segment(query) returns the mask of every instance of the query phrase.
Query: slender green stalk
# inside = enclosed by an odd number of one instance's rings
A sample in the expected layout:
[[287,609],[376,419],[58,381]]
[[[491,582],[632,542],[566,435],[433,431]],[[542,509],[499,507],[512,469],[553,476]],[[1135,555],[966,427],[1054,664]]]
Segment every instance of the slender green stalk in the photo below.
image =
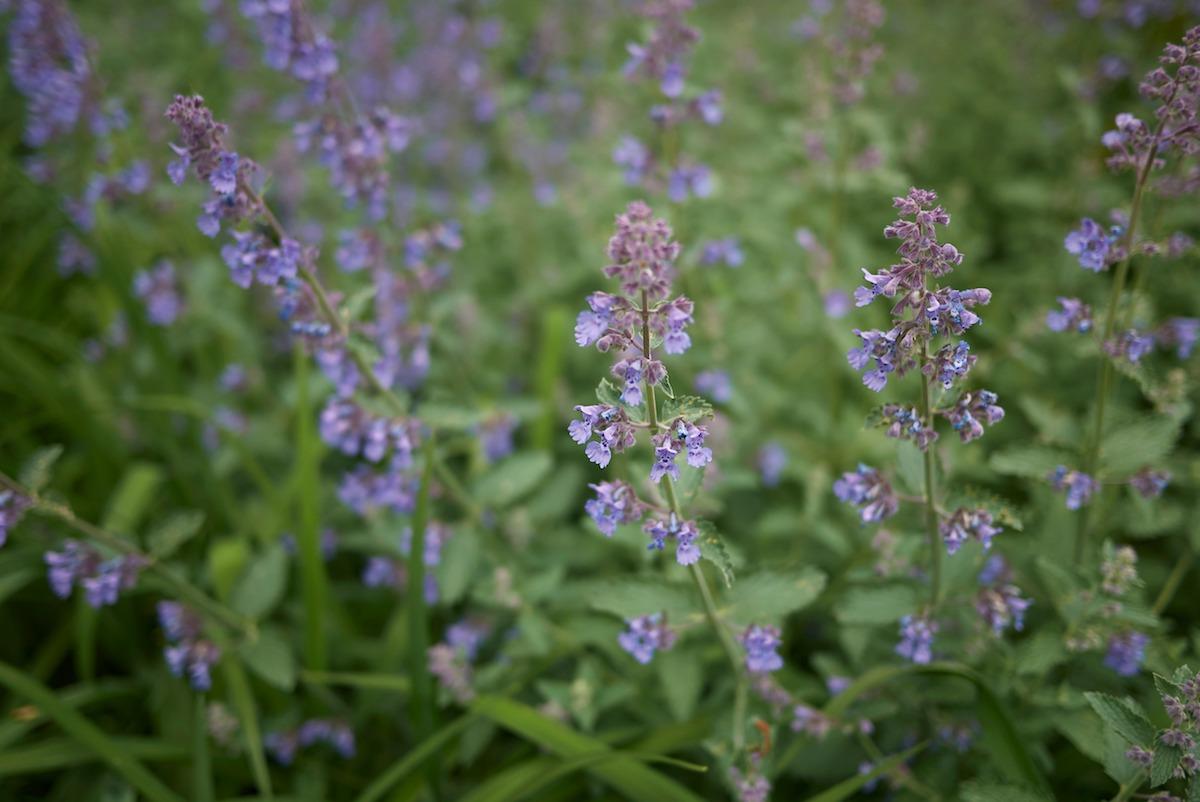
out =
[[1182,582],[1195,559],[1195,555],[1190,548],[1180,556],[1157,597],[1152,608],[1154,615],[1161,615],[1176,594]]
[[[431,434],[422,447],[422,475],[412,522],[412,532],[407,563],[407,590],[406,601],[408,626],[407,631],[410,682],[412,690],[412,721],[417,741],[424,741],[434,730],[434,695],[427,662],[428,644],[428,611],[425,602],[425,545],[430,515],[431,498],[430,494],[434,465],[434,440]],[[438,766],[436,759],[429,765],[427,774],[434,791],[434,797],[438,797]]]
[[183,578],[169,566],[154,557],[139,550],[130,540],[107,531],[76,516],[70,508],[63,504],[46,499],[24,487],[4,473],[0,473],[0,485],[28,499],[34,511],[55,518],[91,540],[124,555],[138,557],[143,563],[144,569],[162,580],[173,589],[177,596],[219,624],[250,638],[257,637],[257,629],[254,622],[212,598]]
[[1111,802],[1127,802],[1140,788],[1145,781],[1146,777],[1144,770],[1137,773],[1128,783],[1122,784],[1117,794],[1112,798]]

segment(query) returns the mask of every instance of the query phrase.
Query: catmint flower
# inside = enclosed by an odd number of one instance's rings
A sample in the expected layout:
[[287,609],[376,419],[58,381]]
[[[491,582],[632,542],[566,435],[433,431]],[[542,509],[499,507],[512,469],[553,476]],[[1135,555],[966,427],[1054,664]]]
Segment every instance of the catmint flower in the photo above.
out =
[[463,619],[447,628],[445,642],[462,653],[469,662],[474,662],[480,647],[489,634],[490,630],[485,624],[467,619]]
[[[606,404],[575,406],[582,418],[570,423],[569,432],[573,440],[580,445],[587,444],[585,452],[589,460],[604,468],[610,463],[612,451],[620,452],[632,446],[635,441],[634,429],[621,409]],[[593,435],[599,439],[592,440]]]
[[1019,588],[1011,584],[1004,584],[993,587],[986,587],[980,590],[975,601],[976,610],[985,623],[995,635],[1001,635],[1006,628],[1011,626],[1014,631],[1022,631],[1024,624],[1024,614],[1033,601],[1021,597]]
[[1138,674],[1145,655],[1145,648],[1149,641],[1149,636],[1136,631],[1129,631],[1113,634],[1109,639],[1107,652],[1103,663],[1121,676],[1132,676]]
[[164,650],[164,656],[171,673],[178,677],[186,676],[195,690],[206,691],[211,689],[211,668],[220,659],[221,653],[219,647],[209,641],[201,639],[201,621],[197,614],[182,604],[164,601],[159,603],[157,607],[159,621],[169,644]]
[[1153,336],[1154,341],[1161,347],[1174,348],[1179,359],[1187,359],[1191,354],[1200,335],[1200,318],[1175,317],[1167,320],[1157,328]]
[[938,630],[938,624],[926,616],[905,615],[900,622],[900,641],[895,648],[895,653],[917,664],[926,664],[932,661],[932,647],[934,636]]
[[865,523],[876,523],[894,514],[898,510],[899,502],[890,484],[876,469],[860,464],[856,471],[844,473],[834,484],[833,489],[837,499],[859,508],[861,520]]
[[612,154],[613,162],[618,166],[624,168],[624,178],[627,184],[634,186],[641,185],[649,173],[652,167],[652,157],[650,152],[644,144],[632,136],[624,136],[614,149]]
[[941,347],[933,356],[925,368],[925,372],[941,384],[944,389],[950,389],[955,381],[965,376],[969,370],[976,362],[976,356],[969,354],[969,343],[961,340],[955,343],[949,343]]
[[1115,596],[1122,596],[1133,586],[1138,583],[1138,576],[1136,567],[1137,559],[1136,551],[1132,547],[1126,546],[1116,547],[1106,544],[1104,550],[1104,559],[1101,566],[1102,588],[1105,593]]
[[822,297],[824,310],[827,316],[833,319],[840,319],[846,316],[852,309],[851,298],[844,290],[835,289],[824,293]]
[[316,103],[325,99],[330,79],[337,74],[338,60],[331,41],[315,29],[300,3],[289,0],[247,0],[240,4],[243,15],[255,22],[265,47],[264,62],[273,69],[288,72],[294,77],[306,84],[308,98]]
[[411,459],[405,459],[401,454],[395,454],[382,473],[376,473],[366,466],[360,466],[344,475],[338,494],[341,501],[361,516],[369,516],[375,509],[387,508],[401,515],[414,511],[419,481],[411,470]]
[[1100,225],[1090,218],[1083,218],[1079,228],[1070,232],[1065,239],[1064,246],[1069,253],[1077,257],[1081,266],[1095,272],[1099,272],[1115,261],[1114,246],[1123,233],[1121,227],[1115,226],[1109,231],[1105,231]]
[[589,485],[596,492],[596,497],[585,503],[585,510],[603,534],[611,538],[618,525],[641,521],[646,505],[637,498],[635,490],[628,484],[619,480],[612,482],[604,482]]
[[95,254],[90,250],[73,234],[67,233],[60,237],[56,263],[59,275],[65,278],[75,274],[90,275],[95,272],[96,264]]
[[1132,328],[1103,343],[1103,348],[1108,355],[1115,359],[1123,359],[1133,364],[1138,363],[1142,357],[1151,352],[1155,342],[1153,336],[1141,333]]
[[134,293],[146,303],[148,319],[154,324],[160,326],[170,326],[182,312],[183,304],[179,289],[174,267],[169,261],[160,261],[153,269],[141,271],[134,276]]
[[1066,491],[1066,507],[1071,510],[1076,510],[1090,502],[1091,496],[1101,488],[1099,482],[1092,477],[1079,471],[1070,470],[1060,465],[1048,476],[1048,480],[1053,488],[1057,491]]
[[310,263],[314,254],[294,239],[284,238],[278,246],[273,245],[266,237],[255,231],[235,231],[233,235],[233,242],[222,246],[221,255],[230,270],[231,279],[240,287],[247,290],[255,282],[267,286],[281,285],[297,277],[301,263]]
[[385,587],[400,587],[406,575],[403,565],[395,560],[383,557],[369,557],[362,574],[362,581],[365,586],[370,588]]
[[1153,752],[1142,747],[1138,746],[1132,746],[1126,751],[1125,756],[1131,761],[1142,768],[1149,769],[1153,761]]
[[959,435],[962,442],[970,442],[984,435],[984,424],[991,426],[1004,418],[1006,412],[998,403],[998,395],[985,389],[979,391],[963,393],[952,408],[941,413],[945,415]]
[[283,766],[291,765],[299,751],[324,742],[342,757],[348,759],[354,757],[356,750],[355,738],[353,732],[345,722],[326,719],[308,719],[295,729],[269,732],[264,738],[264,746],[276,762]]
[[682,203],[692,196],[703,198],[709,197],[713,190],[712,177],[708,167],[701,164],[685,164],[674,167],[668,176],[667,189],[668,196],[673,202]]
[[87,47],[75,21],[64,4],[55,0],[18,0],[13,5],[14,15],[8,27],[9,70],[14,85],[27,101],[24,137],[25,144],[36,148],[74,131],[88,103],[88,88],[92,75],[87,59]]
[[476,428],[476,432],[480,437],[485,459],[490,463],[496,462],[511,454],[514,448],[513,435],[517,425],[517,419],[506,412],[491,416]]
[[672,230],[664,220],[653,217],[650,207],[639,200],[629,203],[625,212],[616,217],[616,232],[609,242],[607,252],[611,263],[603,269],[606,276],[619,279],[623,291],[632,297],[644,291],[650,300],[665,299],[675,275],[674,263],[680,252],[680,246],[672,238]]
[[657,650],[668,650],[673,646],[677,636],[674,630],[669,627],[664,616],[660,613],[656,613],[626,620],[628,629],[618,635],[619,646],[631,655],[641,664],[649,664]]
[[643,530],[651,539],[647,550],[664,550],[667,538],[673,539],[676,543],[676,561],[681,565],[687,566],[698,562],[701,556],[700,547],[695,542],[699,535],[698,527],[694,521],[680,520],[675,513],[671,511],[666,519],[653,518],[644,523]]
[[1160,496],[1169,484],[1172,475],[1167,471],[1146,467],[1131,477],[1129,481],[1131,486],[1144,498],[1156,498]]
[[1077,298],[1059,297],[1060,310],[1052,310],[1046,314],[1046,324],[1054,332],[1073,331],[1080,333],[1086,333],[1091,330],[1093,323],[1091,307]]
[[[862,346],[847,351],[847,361],[856,370],[864,371],[863,384],[875,392],[881,392],[886,385],[889,377],[894,371],[901,375],[917,363],[912,355],[913,341],[911,328],[907,333],[898,326],[888,331],[876,330],[863,331],[855,328],[852,332],[862,340]],[[868,364],[873,361],[871,369],[867,370]]]
[[737,795],[738,802],[767,802],[772,786],[769,780],[764,776],[753,771],[749,775],[745,775],[736,767],[730,767],[730,777]]
[[[319,551],[323,560],[327,562],[334,557],[337,552],[339,538],[334,530],[327,528],[320,533],[319,540]],[[293,557],[299,553],[299,547],[295,537],[291,532],[281,534],[279,541],[285,552]]]
[[48,580],[55,595],[65,599],[71,594],[73,587],[78,586],[83,589],[87,603],[95,609],[117,603],[121,591],[128,590],[135,586],[140,572],[145,564],[144,558],[137,555],[121,555],[105,560],[92,546],[73,540],[65,540],[61,552],[47,551],[44,556],[48,571]]
[[4,546],[7,541],[9,531],[19,523],[26,512],[32,505],[28,498],[11,490],[1,490],[0,495],[0,547]]
[[980,288],[961,291],[947,288],[927,293],[924,310],[924,316],[928,323],[933,334],[947,333],[957,336],[961,335],[968,329],[980,323],[982,319],[971,309],[977,305],[985,305],[990,302],[991,292],[985,288]]
[[718,403],[727,403],[732,399],[733,391],[731,380],[728,372],[721,370],[709,370],[700,372],[695,378],[694,385],[696,392],[708,397]]
[[776,441],[770,441],[762,446],[758,451],[756,460],[761,480],[766,487],[775,487],[779,485],[784,471],[787,465],[788,457],[784,447]]
[[734,236],[721,239],[708,241],[703,244],[700,262],[705,265],[714,265],[723,264],[728,267],[735,268],[741,267],[744,262],[744,254],[741,248],[739,240]]
[[405,464],[410,461],[419,436],[418,428],[414,421],[380,417],[370,413],[352,401],[335,397],[328,402],[320,414],[319,430],[322,440],[328,445],[339,450],[347,456],[361,456],[371,462],[379,463],[390,453],[400,457]]
[[657,482],[666,474],[676,481],[679,477],[679,470],[675,462],[676,458],[681,451],[685,453],[688,465],[694,468],[702,468],[712,462],[712,451],[704,443],[708,433],[706,428],[679,418],[670,424],[667,432],[659,433],[652,438],[655,446],[655,462],[651,469],[651,482]]
[[683,91],[685,74],[684,61],[700,37],[699,32],[684,22],[684,14],[692,8],[692,0],[649,0],[638,10],[641,15],[653,21],[654,25],[649,40],[644,44],[631,43],[626,46],[629,57],[623,69],[624,75],[631,79],[643,75],[659,82],[660,90],[669,98],[678,97]]
[[772,626],[752,625],[745,630],[740,639],[746,651],[746,666],[748,671],[752,673],[770,673],[783,667],[783,659],[777,652],[782,643],[779,629]]
[[895,404],[886,404],[880,411],[880,423],[886,427],[885,434],[891,438],[911,441],[922,451],[926,451],[931,444],[939,438],[937,432],[930,426],[925,425],[916,409]]
[[429,648],[427,655],[429,671],[443,688],[460,704],[467,704],[474,698],[473,673],[470,662],[463,651],[445,643],[439,643]]
[[960,507],[950,516],[939,521],[939,529],[948,553],[952,555],[969,539],[974,538],[980,542],[985,551],[991,548],[993,537],[1003,531],[1001,527],[995,525],[993,517],[990,513],[982,509],[971,510]]

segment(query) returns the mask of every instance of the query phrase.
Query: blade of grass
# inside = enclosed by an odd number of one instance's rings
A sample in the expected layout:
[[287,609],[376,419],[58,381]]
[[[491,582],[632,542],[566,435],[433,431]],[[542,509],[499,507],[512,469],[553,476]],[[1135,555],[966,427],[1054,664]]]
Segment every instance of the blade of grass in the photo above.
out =
[[192,724],[192,747],[191,751],[193,782],[193,802],[212,802],[215,793],[213,783],[211,760],[209,749],[205,696],[197,693]]
[[181,797],[175,794],[133,756],[123,749],[108,735],[69,705],[64,702],[51,690],[16,668],[5,663],[0,663],[0,682],[41,709],[69,736],[95,753],[148,798],[157,802],[183,802]]
[[[528,706],[504,697],[484,696],[475,700],[471,706],[474,712],[489,718],[502,727],[561,757],[574,758],[612,750],[600,741],[576,732],[565,725],[544,716]],[[647,767],[633,758],[623,755],[587,768],[588,771],[631,799],[647,802],[699,802],[699,797],[669,777]]]
[[[0,754],[0,777],[5,777],[26,774],[55,772],[63,769],[94,762],[104,759],[91,748],[67,737],[53,737]],[[109,739],[113,745],[130,758],[146,761],[186,761],[190,755],[186,748],[157,739],[130,737],[114,737]]]
[[[425,740],[434,730],[434,693],[428,669],[428,613],[425,601],[425,540],[430,511],[435,443],[431,432],[422,447],[422,475],[412,522],[412,533],[407,564],[408,583],[406,596],[407,618],[408,665],[412,694],[411,703],[413,728],[417,740]],[[427,765],[427,773],[436,794],[437,762],[436,757]]]
[[297,388],[296,417],[296,457],[293,487],[299,501],[298,544],[304,614],[304,644],[305,664],[315,670],[324,670],[327,664],[327,646],[325,638],[325,620],[327,585],[319,535],[320,445],[316,435],[316,412],[312,403],[309,384],[309,357],[297,345],[294,361],[295,380]]
[[[75,708],[120,697],[132,693],[136,686],[131,680],[116,680],[90,684],[85,684],[58,691],[57,696],[61,702]],[[35,706],[26,710],[26,714],[18,718],[11,711],[8,718],[0,723],[0,751],[6,750],[35,728],[46,721],[47,717],[44,711]]]
[[840,802],[849,798],[870,782],[891,772],[907,760],[925,748],[926,744],[919,744],[911,748],[896,754],[876,764],[869,772],[852,777],[808,799],[807,802]]
[[[240,663],[231,656],[221,661],[231,699],[231,703],[239,718],[252,771],[260,794],[269,800],[273,797],[270,777],[262,742],[262,736],[256,705],[247,676]],[[232,655],[233,651],[227,642],[219,644],[226,655]]]
[[304,682],[317,685],[344,686],[362,689],[408,693],[411,685],[408,677],[401,675],[377,673],[331,672],[305,670],[300,672],[300,679]]
[[507,784],[494,786],[490,790],[473,792],[458,802],[516,802],[544,789],[577,772],[599,766],[607,762],[633,760],[640,764],[653,763],[663,763],[687,770],[702,773],[707,772],[707,767],[662,755],[636,752],[616,751],[606,749],[557,761],[533,760],[509,770],[514,772],[523,765],[529,765],[528,773],[520,777],[521,782],[511,787]]
[[381,774],[356,798],[355,802],[375,802],[383,797],[391,789],[406,779],[409,775],[442,750],[444,746],[450,742],[476,720],[473,715],[465,715],[448,724],[426,739],[393,764]]

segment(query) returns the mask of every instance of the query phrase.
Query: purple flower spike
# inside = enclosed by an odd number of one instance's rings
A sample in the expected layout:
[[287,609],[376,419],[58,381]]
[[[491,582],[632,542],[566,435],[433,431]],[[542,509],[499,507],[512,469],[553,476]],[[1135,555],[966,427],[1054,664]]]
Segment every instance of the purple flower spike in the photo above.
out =
[[782,643],[779,629],[772,626],[764,626],[752,625],[741,635],[741,641],[746,651],[746,668],[752,673],[767,673],[775,671],[783,667],[783,659],[777,652]]
[[676,634],[667,624],[665,618],[660,612],[627,620],[627,630],[618,636],[618,642],[621,648],[630,654],[641,664],[648,664],[652,659],[656,651],[669,649],[675,644]]

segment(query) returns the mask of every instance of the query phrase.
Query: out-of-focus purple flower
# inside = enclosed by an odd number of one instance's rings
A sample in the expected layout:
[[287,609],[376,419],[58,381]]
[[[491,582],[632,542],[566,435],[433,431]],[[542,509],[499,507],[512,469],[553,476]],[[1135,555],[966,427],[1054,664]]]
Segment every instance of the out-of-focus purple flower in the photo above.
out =
[[1052,487],[1057,491],[1066,491],[1066,509],[1076,510],[1088,504],[1091,498],[1100,488],[1099,482],[1092,477],[1084,473],[1066,468],[1060,465],[1047,477]]
[[178,677],[186,677],[195,690],[206,691],[211,688],[211,669],[221,657],[221,650],[210,641],[201,638],[202,621],[195,612],[180,603],[163,601],[157,607],[159,621],[169,645],[164,649],[164,656],[171,673]]
[[859,508],[861,520],[865,523],[876,523],[894,514],[899,509],[899,501],[890,484],[876,469],[860,464],[856,471],[844,473],[834,484],[833,490],[838,499]]
[[667,190],[668,198],[677,203],[682,203],[692,196],[699,198],[709,197],[713,191],[713,186],[711,172],[707,166],[699,164],[681,164],[673,168],[668,177]]
[[1122,359],[1136,365],[1143,357],[1152,351],[1155,343],[1153,336],[1139,332],[1134,329],[1130,329],[1117,335],[1103,344],[1104,351],[1114,359]]
[[1019,588],[1011,584],[1003,584],[992,587],[982,588],[977,595],[975,602],[976,610],[985,623],[995,635],[999,635],[1010,626],[1015,632],[1023,629],[1025,612],[1033,601],[1021,597]]
[[0,547],[4,546],[7,541],[9,531],[19,523],[31,505],[29,499],[22,495],[10,490],[1,490],[0,495]]
[[1153,338],[1161,347],[1174,348],[1179,359],[1187,359],[1191,354],[1200,335],[1200,318],[1176,317],[1169,319],[1159,326],[1155,332]]
[[824,312],[832,319],[840,319],[846,316],[852,310],[851,296],[843,290],[835,289],[826,292],[822,295]]
[[1058,299],[1061,309],[1048,312],[1046,318],[1046,324],[1052,331],[1061,332],[1070,330],[1080,333],[1086,333],[1091,330],[1093,324],[1091,307],[1078,298],[1059,297]]
[[782,646],[779,629],[772,626],[752,625],[745,630],[740,639],[742,644],[746,651],[746,668],[752,673],[767,673],[775,671],[783,667],[783,661],[777,650]]
[[427,654],[429,671],[437,680],[440,686],[447,690],[459,704],[467,704],[474,698],[473,673],[470,663],[463,651],[447,643],[439,643],[429,648]]
[[1156,498],[1160,496],[1169,484],[1172,475],[1167,471],[1154,469],[1150,467],[1145,467],[1129,479],[1130,484],[1143,498]]
[[95,609],[117,603],[121,591],[128,590],[135,586],[140,572],[144,565],[144,559],[137,555],[120,555],[106,560],[92,546],[73,540],[65,540],[61,552],[48,551],[43,555],[48,571],[48,580],[54,593],[61,598],[67,598],[75,585],[83,589],[87,603]]
[[134,292],[146,305],[147,315],[151,323],[160,326],[169,326],[176,320],[183,308],[183,302],[179,290],[179,286],[173,264],[165,260],[160,262],[151,269],[140,271],[134,277]]
[[737,237],[727,237],[720,239],[707,241],[702,245],[701,263],[707,265],[714,265],[723,264],[732,268],[741,267],[744,262],[744,255]]
[[[332,529],[326,528],[319,534],[319,550],[323,560],[328,561],[334,557],[337,551],[339,540],[336,532]],[[295,537],[291,532],[280,535],[280,543],[285,551],[290,555],[294,556],[299,553],[299,547]]]
[[694,385],[697,392],[710,398],[717,403],[728,403],[732,400],[733,392],[732,382],[727,371],[719,370],[707,370],[699,373],[695,378]]
[[940,520],[939,529],[948,553],[952,555],[970,538],[978,539],[985,551],[991,548],[993,537],[1003,531],[1001,527],[995,525],[993,517],[990,513],[982,509],[972,510],[960,507],[950,516]]
[[585,502],[585,511],[595,522],[597,526],[604,535],[611,537],[619,525],[640,522],[646,508],[645,504],[639,500],[634,489],[628,484],[619,480],[612,482],[603,482],[589,486],[595,491],[596,497]]
[[445,642],[462,653],[468,662],[474,662],[480,647],[491,631],[483,622],[467,619],[463,619],[447,628]]
[[664,616],[660,613],[655,613],[626,620],[627,629],[618,635],[618,642],[621,648],[630,654],[641,664],[649,664],[657,650],[668,650],[673,646],[676,639],[676,632],[668,626]]
[[916,664],[926,664],[932,661],[932,647],[934,636],[938,630],[938,626],[936,622],[926,616],[905,615],[900,621],[900,641],[895,648],[895,653]]
[[74,274],[90,275],[95,272],[96,264],[95,254],[90,250],[74,235],[68,232],[60,238],[56,262],[59,274],[65,278]]
[[1137,561],[1136,551],[1132,547],[1126,546],[1114,547],[1106,543],[1105,548],[1104,559],[1101,565],[1102,589],[1107,594],[1118,597],[1122,596],[1139,581],[1136,567]]
[[500,413],[490,417],[479,425],[476,430],[481,442],[485,459],[490,463],[497,462],[512,453],[514,446],[513,437],[517,424],[517,419],[509,413]]
[[1119,227],[1114,226],[1111,231],[1107,231],[1092,219],[1084,218],[1081,222],[1079,228],[1070,232],[1064,240],[1064,246],[1068,253],[1076,256],[1081,266],[1095,272],[1101,271],[1114,261],[1113,247],[1123,233]]
[[1121,676],[1133,676],[1138,673],[1145,656],[1145,648],[1149,642],[1149,636],[1133,630],[1114,634],[1109,639],[1104,664]]
[[282,766],[291,765],[299,751],[323,743],[329,746],[341,757],[347,759],[354,757],[356,753],[356,747],[354,733],[344,721],[329,719],[307,719],[294,729],[269,732],[264,738],[264,746],[273,759]]
[[776,487],[780,482],[788,460],[787,452],[781,444],[775,441],[768,441],[758,451],[756,459],[761,480],[766,487]]
[[300,3],[293,0],[243,0],[240,5],[243,15],[255,22],[265,48],[264,61],[272,69],[288,72],[306,85],[308,97],[313,102],[323,101],[328,90],[328,84],[338,71],[338,60],[332,42],[316,29]]
[[624,136],[613,150],[612,157],[615,164],[624,169],[624,176],[626,183],[632,186],[641,185],[646,178],[652,167],[652,157],[650,152],[641,141],[631,136]]
[[767,802],[772,786],[769,780],[756,770],[752,769],[749,774],[744,774],[735,766],[730,766],[730,778],[739,802]]
[[694,521],[680,520],[674,512],[670,512],[665,520],[653,517],[642,526],[644,531],[652,540],[647,546],[648,550],[664,550],[667,538],[676,542],[676,561],[681,565],[687,566],[698,562],[701,556],[701,550],[696,541],[699,535],[699,529]]
[[82,115],[88,99],[88,85],[92,77],[87,58],[87,46],[65,5],[57,0],[17,0],[13,5],[14,15],[8,27],[9,69],[14,85],[27,100],[24,140],[30,146],[39,147],[74,130]]
[[[608,465],[613,451],[620,452],[632,446],[635,441],[634,429],[621,409],[607,405],[581,405],[575,407],[582,417],[569,425],[569,432],[573,440],[580,445],[587,444],[586,451],[588,459],[603,468]],[[599,439],[592,440],[593,435]]]

